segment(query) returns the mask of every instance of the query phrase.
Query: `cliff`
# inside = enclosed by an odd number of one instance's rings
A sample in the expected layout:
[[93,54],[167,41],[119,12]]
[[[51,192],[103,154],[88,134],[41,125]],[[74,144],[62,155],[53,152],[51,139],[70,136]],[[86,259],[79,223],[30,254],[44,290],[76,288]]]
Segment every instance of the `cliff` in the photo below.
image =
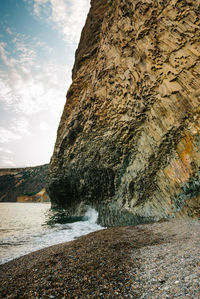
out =
[[67,98],[59,128],[48,177],[48,190],[53,206],[63,206],[69,215],[82,214],[85,205],[91,205],[99,211],[99,222],[104,225],[122,225],[153,221],[170,217],[199,217],[200,183],[199,179],[200,175],[200,116],[200,0],[149,1],[129,0],[91,0],[91,7],[80,41],[73,70],[73,82],[67,94]]
[[40,166],[23,168],[4,169],[0,169],[0,202],[40,202],[49,201],[48,195],[47,195],[45,190],[47,171],[48,173],[48,164]]

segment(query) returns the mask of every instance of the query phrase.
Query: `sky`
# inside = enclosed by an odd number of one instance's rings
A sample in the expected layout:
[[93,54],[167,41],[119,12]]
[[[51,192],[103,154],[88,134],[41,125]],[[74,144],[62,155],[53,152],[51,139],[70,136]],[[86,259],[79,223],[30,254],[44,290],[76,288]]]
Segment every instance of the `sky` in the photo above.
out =
[[56,139],[56,134],[66,99],[66,94],[71,82],[71,73],[75,57],[75,52],[80,38],[80,34],[85,22],[89,10],[90,0],[0,0],[0,168],[23,167],[41,165],[49,162],[52,155],[54,146]]

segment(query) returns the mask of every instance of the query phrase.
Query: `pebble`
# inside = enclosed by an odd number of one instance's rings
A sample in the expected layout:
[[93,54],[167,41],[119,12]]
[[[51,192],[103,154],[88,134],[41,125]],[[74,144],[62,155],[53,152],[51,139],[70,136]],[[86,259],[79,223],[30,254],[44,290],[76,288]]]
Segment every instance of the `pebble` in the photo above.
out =
[[0,298],[30,298],[51,299],[56,298],[104,299],[127,298],[150,299],[180,298],[187,299],[200,299],[199,268],[200,261],[199,257],[200,247],[199,241],[200,233],[200,222],[191,222],[171,220],[169,221],[132,227],[126,227],[110,228],[90,234],[68,243],[56,245],[20,258],[0,266]]
[[[140,257],[140,263],[141,267],[137,269],[136,275],[140,278],[140,283],[138,279],[134,284],[134,288],[140,289],[141,294],[139,298],[182,298],[195,299],[200,298],[200,288],[199,271],[200,259],[199,255],[200,249],[200,243],[196,241],[200,239],[200,221],[192,222],[186,222],[182,220],[173,227],[173,221],[167,223],[166,227],[167,231],[162,231],[162,224],[153,224],[156,228],[157,233],[161,233],[168,236],[166,244],[160,244],[144,247],[135,252],[131,255],[134,261],[136,255]],[[156,233],[153,229],[151,233]]]

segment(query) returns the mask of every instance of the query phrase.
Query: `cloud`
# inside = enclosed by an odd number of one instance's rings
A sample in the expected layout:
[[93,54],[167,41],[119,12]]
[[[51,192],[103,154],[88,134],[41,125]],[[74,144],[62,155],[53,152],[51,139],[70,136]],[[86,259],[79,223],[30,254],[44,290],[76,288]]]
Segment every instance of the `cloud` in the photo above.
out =
[[4,148],[0,147],[0,154],[1,152],[0,159],[0,168],[7,167],[16,167],[16,163],[15,165],[12,155],[14,154],[14,152],[7,148]]
[[53,52],[53,49],[48,45],[44,42],[40,41],[37,40],[37,38],[33,38],[33,39],[35,43],[35,47],[39,48],[44,50],[50,54],[54,53]]
[[39,127],[41,131],[46,131],[50,129],[49,125],[44,121],[42,121],[39,126]]
[[[9,165],[14,162],[9,158],[12,153],[4,149],[4,146],[13,149],[13,155],[17,160],[27,145],[27,137],[38,134],[36,138],[47,139],[49,153],[46,155],[45,142],[37,156],[33,158],[30,150],[27,154],[27,159],[28,163],[33,163],[41,155],[42,149],[45,153],[45,159],[54,149],[49,150],[55,141],[56,130],[66,99],[66,93],[68,88],[71,83],[72,55],[74,55],[72,51],[77,44],[89,7],[90,0],[25,0],[29,13],[31,8],[35,19],[42,18],[47,24],[45,31],[49,25],[57,30],[57,36],[52,36],[50,43],[48,33],[46,39],[39,40],[39,35],[33,35],[35,30],[31,30],[30,36],[17,32],[8,22],[5,28],[7,34],[4,42],[0,42],[0,105],[3,109],[0,112],[0,150],[2,155],[5,154],[4,160]],[[49,29],[49,34],[55,34],[55,30]],[[33,138],[29,138],[29,142],[35,142]],[[48,131],[49,134],[43,134],[42,131]],[[61,48],[65,45],[67,50]],[[59,43],[53,43],[54,39]],[[5,119],[8,123],[5,127]],[[64,55],[60,54],[62,50]],[[25,158],[23,153],[23,162]],[[63,39],[66,43],[62,43]],[[56,57],[57,54],[61,56]]]
[[90,0],[75,0],[77,1],[71,0],[34,0],[34,5],[33,7],[35,15],[39,16],[48,4],[50,8],[51,14],[48,19],[53,22],[61,33],[65,41],[69,43],[76,43],[79,41],[80,33],[84,24],[89,8]]
[[19,52],[18,61],[16,61],[16,63],[21,65],[22,66],[26,66],[30,67],[35,64],[37,55],[35,51],[24,43],[16,40],[15,42],[16,44],[16,51],[18,51]]
[[[29,130],[29,123],[25,117],[21,117],[19,118],[14,118],[12,122],[8,128],[0,127],[0,143],[5,144],[3,143],[8,143],[12,141],[19,140],[26,136],[31,136],[31,134]],[[6,151],[1,148],[0,149],[0,150],[4,150],[2,151],[9,153],[12,153],[7,150],[8,151]]]
[[12,150],[5,148],[0,147],[0,152],[2,152],[8,154],[13,154],[14,152]]
[[[32,48],[24,42],[24,37],[22,37],[21,43],[18,37],[13,42],[15,51],[18,51],[18,56],[14,59],[10,60],[9,57],[12,53],[10,53],[6,43],[0,43],[0,54],[3,62],[7,68],[1,69],[0,72],[0,102],[4,103],[4,108],[9,109],[15,112],[29,115],[50,109],[51,111],[61,113],[64,104],[67,85],[71,84],[71,71],[70,66],[66,72],[62,64],[60,65],[50,58],[49,61],[39,61],[36,49]],[[43,50],[44,43],[37,43],[38,51],[42,48]],[[46,50],[50,51],[48,46]]]
[[[2,42],[0,44],[0,57],[5,66],[9,68],[10,69],[15,69],[23,71],[24,74],[26,74],[28,69],[36,63],[36,57],[37,57],[36,53],[31,46],[32,45],[25,44],[21,38],[14,38],[12,42],[13,42],[13,46],[10,50],[7,44],[8,43]],[[18,53],[17,58],[13,58],[14,54]]]
[[0,143],[7,143],[14,140],[20,140],[22,137],[18,134],[2,127],[0,127]]
[[9,35],[13,35],[13,34],[12,30],[8,27],[6,30],[6,31]]
[[6,48],[7,44],[4,42],[1,42],[0,45],[0,55],[2,60],[6,66],[11,67],[12,67],[12,63],[11,62],[8,58],[8,56],[7,58],[8,52],[7,53]]
[[3,102],[8,102],[8,100],[7,96],[9,95],[9,99],[10,97],[11,89],[7,83],[5,79],[5,82],[1,77],[0,79],[0,97],[1,95],[0,101]]
[[40,14],[40,10],[41,6],[43,6],[46,2],[47,4],[48,0],[35,0],[34,3],[34,13],[39,16]]
[[4,156],[0,162],[0,166],[1,168],[6,167],[16,167],[16,165],[12,159],[5,157]]
[[[15,32],[15,37],[10,45],[4,42],[0,43],[0,57],[5,67],[1,68],[0,73],[0,102],[4,105],[4,109],[11,110],[18,113],[22,113],[25,115],[31,115],[43,111],[51,111],[55,113],[61,114],[64,105],[66,92],[71,82],[71,65],[65,68],[51,57],[52,49],[42,41],[35,39],[30,40],[30,37]],[[78,41],[81,29],[89,7],[89,0],[78,0],[75,2],[71,0],[32,0],[34,12],[38,16],[47,5],[51,7],[49,19],[54,23],[57,28],[62,34],[63,39],[71,43]],[[41,50],[48,52],[48,60],[42,60],[38,57]]]
[[29,124],[28,120],[24,117],[19,117],[21,118],[15,118],[13,121],[14,124],[11,126],[11,130],[15,133],[19,134],[21,136],[31,136],[31,134],[29,130]]

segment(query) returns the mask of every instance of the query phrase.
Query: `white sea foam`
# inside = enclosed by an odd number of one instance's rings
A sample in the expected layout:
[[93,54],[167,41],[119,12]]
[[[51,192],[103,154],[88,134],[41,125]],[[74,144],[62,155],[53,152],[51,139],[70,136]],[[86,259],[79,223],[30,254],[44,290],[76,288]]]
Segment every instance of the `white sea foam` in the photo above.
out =
[[[74,240],[76,238],[101,229],[104,228],[97,224],[98,213],[93,209],[89,207],[84,218],[87,220],[64,224],[56,223],[52,225],[44,225],[46,220],[44,215],[48,211],[50,206],[39,204],[6,204],[7,208],[16,210],[15,216],[17,215],[15,221],[13,218],[9,221],[8,217],[5,218],[7,222],[3,224],[3,220],[1,220],[0,239],[0,263],[4,263],[11,260],[40,249],[53,245]],[[20,216],[20,213],[26,213],[25,217]],[[31,218],[28,222],[28,214],[31,213]],[[0,204],[0,216],[2,211],[2,204]]]

